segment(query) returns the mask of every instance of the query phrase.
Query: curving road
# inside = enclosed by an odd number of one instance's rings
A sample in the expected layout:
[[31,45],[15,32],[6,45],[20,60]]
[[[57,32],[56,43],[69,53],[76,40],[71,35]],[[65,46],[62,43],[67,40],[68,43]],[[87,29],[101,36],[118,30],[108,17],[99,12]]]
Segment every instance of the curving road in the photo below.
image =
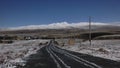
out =
[[120,62],[118,62],[106,59],[101,58],[88,55],[74,52],[63,49],[60,48],[55,45],[57,44],[54,44],[54,41],[50,41],[50,43],[46,46],[40,49],[37,53],[32,55],[28,57],[26,65],[23,67],[17,67],[20,68],[120,68]]

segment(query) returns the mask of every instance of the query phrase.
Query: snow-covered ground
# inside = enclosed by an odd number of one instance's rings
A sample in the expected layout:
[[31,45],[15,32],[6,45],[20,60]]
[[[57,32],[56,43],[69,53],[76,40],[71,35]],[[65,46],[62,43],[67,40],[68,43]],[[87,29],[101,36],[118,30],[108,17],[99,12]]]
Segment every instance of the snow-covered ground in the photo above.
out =
[[35,52],[43,46],[38,45],[42,42],[43,43],[44,43],[48,41],[49,40],[23,40],[21,41],[15,41],[14,43],[10,44],[0,44],[0,68],[14,68],[17,66],[15,65],[20,65],[24,66],[25,65],[25,61],[23,59],[27,57],[32,54],[37,53]]
[[[26,61],[22,60],[24,59],[30,55],[36,53],[36,51],[42,47],[44,46],[40,46],[38,45],[42,42],[43,43],[48,42],[48,40],[24,40],[22,41],[15,41],[14,43],[10,44],[0,44],[0,68],[14,68],[17,66],[15,65],[20,65],[24,66]],[[87,54],[100,57],[109,59],[117,61],[120,61],[120,40],[94,40],[93,39],[92,44],[90,47],[89,42],[89,41],[79,43],[81,42],[78,39],[76,44],[75,42],[75,45],[69,45],[67,44],[67,39],[65,40],[66,41],[62,40],[63,43],[63,41],[66,42],[65,44],[66,45],[61,48],[67,49],[69,50],[78,52]]]
[[67,45],[67,44],[61,48],[67,49],[73,51],[80,52],[78,53],[83,53],[95,56],[104,58],[113,60],[118,61],[120,61],[120,40],[92,40],[92,44],[90,47],[89,42],[89,41],[79,43],[75,43],[75,45]]

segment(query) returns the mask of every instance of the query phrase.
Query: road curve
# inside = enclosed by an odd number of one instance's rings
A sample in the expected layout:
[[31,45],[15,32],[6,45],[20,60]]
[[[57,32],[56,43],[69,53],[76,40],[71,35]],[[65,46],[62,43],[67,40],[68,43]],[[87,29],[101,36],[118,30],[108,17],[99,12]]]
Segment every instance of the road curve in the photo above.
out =
[[19,66],[16,68],[120,68],[120,62],[118,62],[110,60],[97,57],[92,56],[85,54],[78,53],[70,51],[63,49],[60,48],[55,45],[57,44],[54,44],[54,41],[50,41],[50,43],[46,46],[42,48],[38,51],[36,52],[38,53],[29,56],[26,60],[27,62],[25,66],[23,67],[19,67]]

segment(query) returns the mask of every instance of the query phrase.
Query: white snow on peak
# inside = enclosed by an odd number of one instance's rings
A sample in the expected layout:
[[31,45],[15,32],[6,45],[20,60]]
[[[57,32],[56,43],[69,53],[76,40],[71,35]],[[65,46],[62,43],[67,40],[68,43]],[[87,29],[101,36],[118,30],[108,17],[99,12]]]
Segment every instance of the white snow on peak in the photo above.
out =
[[[55,23],[48,24],[38,25],[30,25],[24,26],[14,27],[10,27],[7,29],[5,30],[17,30],[30,29],[61,29],[73,27],[76,28],[84,28],[84,26],[88,26],[90,24],[88,22],[84,22],[74,23],[62,22],[59,22]],[[112,24],[105,23],[97,22],[92,22],[92,25],[99,25],[97,26],[106,25],[114,25]]]

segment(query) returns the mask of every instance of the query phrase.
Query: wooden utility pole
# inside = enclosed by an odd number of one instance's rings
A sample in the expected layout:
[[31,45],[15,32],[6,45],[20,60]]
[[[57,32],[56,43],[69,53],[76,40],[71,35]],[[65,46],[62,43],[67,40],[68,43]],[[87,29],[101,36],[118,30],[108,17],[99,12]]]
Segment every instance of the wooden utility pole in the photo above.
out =
[[90,47],[91,45],[91,16],[89,16],[89,37]]

